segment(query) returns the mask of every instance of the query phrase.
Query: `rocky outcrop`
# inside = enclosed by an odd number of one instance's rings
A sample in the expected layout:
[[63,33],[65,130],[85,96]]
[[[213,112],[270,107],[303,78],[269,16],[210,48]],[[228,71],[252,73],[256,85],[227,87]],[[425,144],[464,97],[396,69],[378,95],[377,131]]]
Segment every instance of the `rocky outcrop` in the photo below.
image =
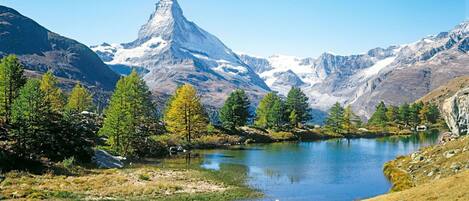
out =
[[124,163],[121,161],[125,158],[113,156],[107,152],[102,150],[97,150],[95,151],[95,155],[92,159],[93,162],[100,168],[106,168],[104,169],[113,168],[122,168],[124,167]]
[[454,135],[464,135],[469,134],[469,88],[461,90],[455,94],[455,95],[448,99],[443,103],[442,110],[442,114],[448,126]]

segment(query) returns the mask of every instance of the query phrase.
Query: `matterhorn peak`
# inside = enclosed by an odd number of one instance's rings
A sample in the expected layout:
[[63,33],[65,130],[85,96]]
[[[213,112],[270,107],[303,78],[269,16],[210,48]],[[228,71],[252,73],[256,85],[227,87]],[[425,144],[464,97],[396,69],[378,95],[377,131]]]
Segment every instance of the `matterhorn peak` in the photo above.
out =
[[174,32],[178,25],[178,24],[187,23],[187,21],[183,15],[183,12],[177,1],[178,0],[159,0],[156,4],[156,9],[154,13],[150,17],[147,23],[140,28],[139,35],[139,40],[144,41],[148,40],[154,37],[160,37],[164,40],[170,40],[173,32]]

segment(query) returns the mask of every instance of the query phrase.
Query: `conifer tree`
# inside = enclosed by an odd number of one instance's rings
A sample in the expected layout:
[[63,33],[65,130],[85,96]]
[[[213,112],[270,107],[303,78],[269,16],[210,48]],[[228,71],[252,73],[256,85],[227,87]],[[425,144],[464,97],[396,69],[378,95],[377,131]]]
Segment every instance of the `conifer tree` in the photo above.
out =
[[264,128],[274,128],[278,129],[282,127],[288,117],[289,116],[285,116],[285,107],[283,102],[279,96],[276,93],[272,92],[264,96],[264,97],[260,102],[258,107],[256,111],[256,118],[255,125]]
[[56,112],[62,111],[64,109],[65,101],[65,97],[61,89],[57,86],[58,82],[57,78],[53,75],[51,71],[49,71],[42,76],[40,88],[44,93],[45,95],[45,101],[48,101],[51,105],[53,111]]
[[410,117],[410,122],[413,127],[418,126],[421,122],[421,118],[420,112],[423,108],[424,104],[421,102],[417,102],[419,103],[415,103],[410,106],[410,113],[409,111]]
[[137,143],[146,138],[150,135],[148,127],[155,119],[156,112],[151,100],[150,93],[145,83],[134,70],[129,76],[121,78],[117,84],[109,105],[105,112],[105,117],[103,126],[98,133],[108,137],[108,142],[113,150],[124,156],[133,156],[140,145]]
[[354,113],[351,106],[347,106],[344,111],[343,124],[343,129],[348,133],[350,133],[361,126],[362,123],[360,118]]
[[250,106],[249,100],[244,90],[238,90],[233,91],[225,102],[224,106],[220,110],[220,119],[223,125],[226,129],[233,130],[238,126],[243,126],[247,123],[249,116],[249,104]]
[[286,102],[285,103],[287,115],[289,116],[291,127],[299,127],[301,123],[302,124],[306,123],[307,121],[311,120],[312,116],[311,115],[311,108],[309,107],[308,98],[301,90],[301,89],[296,87],[292,87],[287,96]]
[[89,110],[93,108],[93,98],[89,91],[79,83],[77,83],[73,89],[69,97],[68,102],[66,106],[67,110],[72,111],[76,113],[78,113]]
[[430,103],[429,106],[428,113],[426,113],[426,120],[430,123],[434,124],[438,122],[438,119],[440,119],[440,114],[441,116],[438,106],[436,104]]
[[11,116],[11,111],[13,102],[18,95],[21,88],[25,83],[26,79],[23,74],[24,69],[17,57],[13,55],[8,56],[3,58],[0,62],[0,121],[3,121],[5,123],[9,123]]
[[379,126],[383,128],[385,127],[388,121],[386,114],[387,110],[385,103],[382,101],[377,105],[375,113],[372,116],[369,121],[369,124],[372,125]]
[[339,134],[343,132],[344,128],[343,129],[344,121],[344,109],[339,102],[337,102],[330,108],[328,116],[326,120],[326,128],[334,133],[335,133]]
[[406,126],[409,125],[410,121],[410,108],[409,104],[405,103],[399,107],[399,121]]
[[52,118],[52,111],[49,102],[45,101],[45,94],[40,88],[40,81],[36,79],[30,79],[26,84],[19,92],[19,96],[15,101],[12,107],[12,124],[14,128],[11,133],[11,138],[16,142],[15,145],[17,152],[20,156],[28,158],[36,158],[42,152],[43,144],[49,142],[49,136],[48,128],[50,128],[50,118]]
[[200,101],[200,99],[197,95],[196,89],[192,85],[186,84],[177,89],[168,106],[164,119],[168,131],[175,135],[179,135],[184,138],[190,143],[193,139],[198,137],[207,132],[208,118]]
[[386,115],[387,121],[393,123],[397,121],[398,121],[399,117],[399,108],[395,106],[390,106],[387,108]]

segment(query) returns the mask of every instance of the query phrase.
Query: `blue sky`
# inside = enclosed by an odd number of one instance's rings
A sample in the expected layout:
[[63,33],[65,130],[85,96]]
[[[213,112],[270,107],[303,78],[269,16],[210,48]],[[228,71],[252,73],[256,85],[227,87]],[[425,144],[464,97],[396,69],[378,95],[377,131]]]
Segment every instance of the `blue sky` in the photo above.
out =
[[[409,43],[428,35],[448,30],[469,17],[469,0],[304,0],[179,0],[187,18],[218,37],[229,47],[234,50],[261,56],[279,54],[315,57],[326,51],[342,54],[361,53],[375,47],[386,47],[393,44]],[[115,43],[130,42],[136,38],[138,29],[149,17],[157,0],[0,0],[0,4],[14,8],[53,31],[89,45],[98,44],[104,42]]]

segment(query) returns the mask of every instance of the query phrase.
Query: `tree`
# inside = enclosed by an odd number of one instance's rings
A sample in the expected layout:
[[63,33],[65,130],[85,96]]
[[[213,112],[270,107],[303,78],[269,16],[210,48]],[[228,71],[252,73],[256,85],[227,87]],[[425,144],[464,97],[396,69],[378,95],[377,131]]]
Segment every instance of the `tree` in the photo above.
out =
[[68,102],[66,106],[66,109],[73,112],[78,113],[89,110],[94,107],[93,106],[93,99],[92,95],[88,92],[88,90],[79,83],[77,83],[73,89],[69,97]]
[[399,121],[406,126],[409,125],[410,121],[410,108],[409,104],[405,103],[399,107]]
[[248,98],[244,90],[234,90],[225,102],[224,106],[220,110],[220,119],[223,125],[226,129],[233,130],[238,126],[243,126],[247,123],[249,116],[249,109],[250,103]]
[[286,121],[285,113],[284,109],[285,109],[284,103],[276,93],[272,92],[264,96],[264,97],[260,102],[258,107],[256,111],[256,118],[255,125],[264,128],[277,128],[275,129],[281,128]]
[[117,84],[109,105],[105,112],[105,117],[103,126],[98,133],[101,135],[107,136],[111,149],[124,156],[133,156],[141,144],[136,143],[148,138],[151,132],[151,126],[156,120],[156,115],[155,108],[151,100],[151,95],[145,83],[134,70],[129,76],[121,78]]
[[200,99],[197,95],[196,89],[192,85],[186,84],[177,89],[175,93],[168,106],[164,119],[167,129],[173,134],[182,136],[190,143],[192,139],[198,137],[207,131],[208,122],[208,118],[200,101]]
[[18,97],[21,87],[25,84],[26,80],[23,74],[24,69],[17,57],[13,55],[8,56],[3,58],[0,62],[0,118],[3,122],[8,124],[10,120],[11,116],[11,111],[14,99]]
[[424,105],[423,102],[417,102],[419,103],[415,103],[410,106],[409,115],[410,113],[410,122],[413,127],[417,126],[421,123],[420,112],[423,108]]
[[312,116],[311,115],[311,108],[309,107],[308,98],[301,90],[300,88],[292,87],[287,96],[286,102],[285,103],[287,115],[290,117],[290,123],[292,127],[299,127],[301,123],[302,124],[306,123],[307,121],[311,120]]
[[339,102],[337,102],[330,108],[328,116],[326,120],[326,128],[331,131],[335,133],[339,133],[339,134],[343,132],[344,118],[344,109]]
[[388,122],[393,123],[398,121],[399,117],[399,108],[395,106],[389,106],[386,111],[386,117]]
[[387,110],[385,103],[382,101],[376,106],[376,110],[375,112],[370,119],[369,122],[370,125],[379,126],[383,128],[385,127],[388,121],[386,114]]
[[58,82],[57,78],[53,75],[51,71],[49,71],[42,76],[40,88],[44,93],[45,97],[45,101],[48,101],[51,105],[53,111],[56,112],[62,111],[64,109],[65,101],[65,97],[61,89],[57,87]]
[[420,110],[421,116],[421,120],[426,123],[430,123],[434,124],[437,123],[437,122],[440,117],[440,112],[437,105],[436,105],[432,103],[428,103],[430,104],[425,104],[421,111]]
[[360,127],[362,123],[361,119],[355,114],[354,114],[351,106],[349,106],[345,108],[343,116],[343,124],[342,126],[344,130],[348,133],[350,133],[354,130]]
[[12,121],[13,129],[11,133],[11,138],[15,143],[15,148],[20,156],[28,158],[35,158],[41,154],[45,143],[49,143],[48,128],[51,127],[49,119],[52,115],[52,111],[49,103],[45,99],[45,94],[40,88],[40,81],[36,79],[30,79],[26,84],[19,92],[19,96],[15,101],[12,107]]

